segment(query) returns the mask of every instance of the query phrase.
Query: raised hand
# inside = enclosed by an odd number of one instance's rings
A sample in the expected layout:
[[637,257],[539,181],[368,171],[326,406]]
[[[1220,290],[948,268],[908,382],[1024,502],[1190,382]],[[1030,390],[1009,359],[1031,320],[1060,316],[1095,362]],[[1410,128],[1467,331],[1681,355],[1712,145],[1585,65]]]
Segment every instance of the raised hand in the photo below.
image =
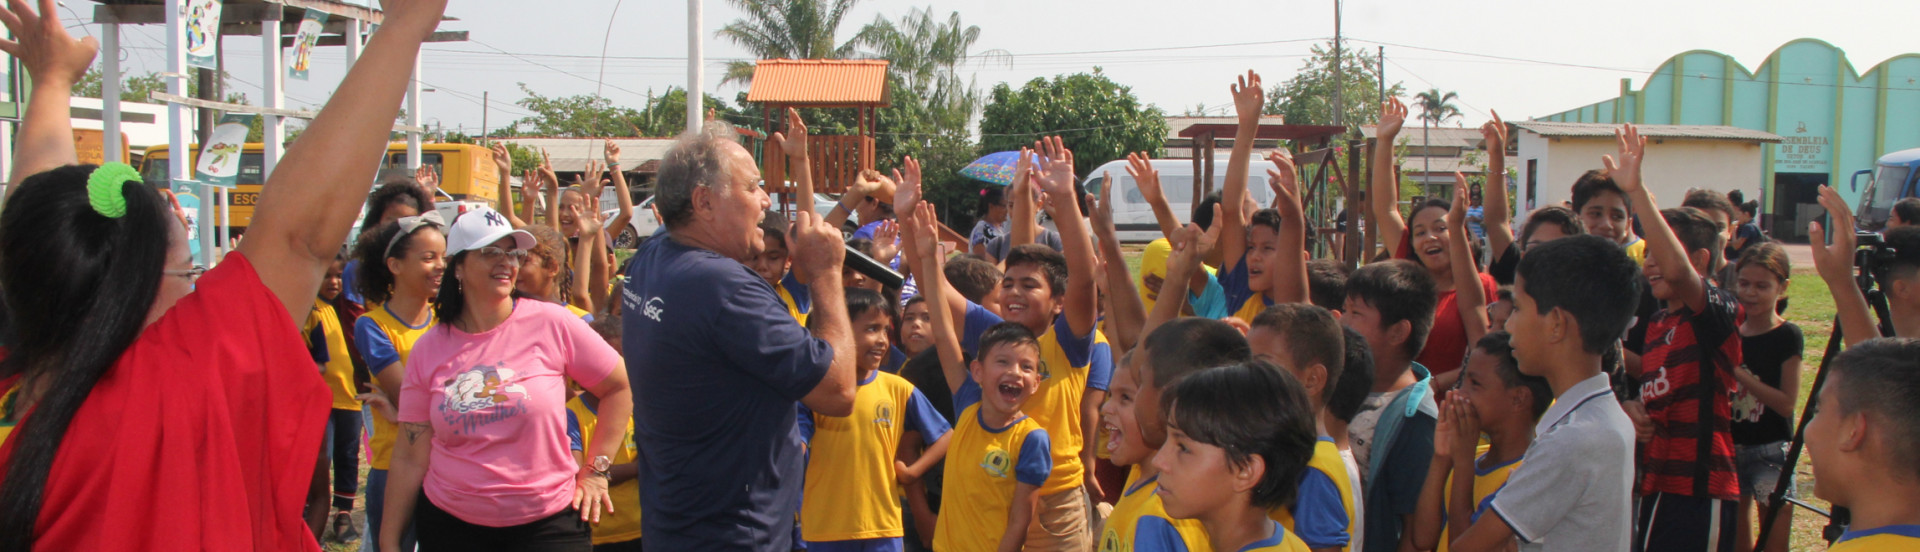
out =
[[[1169,255],[1167,279],[1190,277],[1194,270],[1198,270],[1199,264],[1212,252],[1220,237],[1221,230],[1225,225],[1215,223],[1205,230],[1191,223],[1175,232],[1169,239],[1172,250]],[[1219,205],[1215,203],[1214,208],[1215,221],[1221,221],[1224,216]]]
[[1051,197],[1077,198],[1074,192],[1075,175],[1074,170],[1074,160],[1072,152],[1065,146],[1059,136],[1045,137],[1038,143],[1045,159],[1033,168],[1033,175],[1043,191]]
[[[161,189],[159,192],[172,212],[183,227],[191,232],[192,228],[186,211],[181,205],[176,195],[171,190]],[[233,241],[238,242],[238,237],[236,236]]]
[[[869,169],[859,172],[855,180],[849,187],[849,194],[861,198],[871,197],[883,188],[887,178],[877,171]],[[875,197],[876,200],[882,199]]]
[[1386,102],[1382,104],[1382,111],[1377,128],[1377,136],[1385,136],[1390,138],[1397,135],[1407,119],[1409,111],[1407,106],[1397,98],[1391,98]]
[[[566,207],[577,221],[575,225],[577,236],[590,237],[601,230],[603,224],[596,209],[591,211],[581,203],[575,203]],[[589,196],[588,202],[593,202],[593,196]]]
[[1243,125],[1250,121],[1257,121],[1265,104],[1264,90],[1260,76],[1250,69],[1245,76],[1238,76],[1236,84],[1230,86],[1230,91],[1233,97],[1237,114]]
[[1647,139],[1639,133],[1636,125],[1628,122],[1615,132],[1619,150],[1618,158],[1611,156],[1603,156],[1603,164],[1618,186],[1631,198],[1645,189],[1641,181],[1642,167]]
[[604,159],[607,166],[612,167],[617,167],[620,162],[620,157],[622,150],[619,144],[613,140],[609,139],[604,142]]
[[895,258],[900,247],[899,240],[900,229],[895,220],[884,220],[874,229],[872,241],[876,261],[887,262]]
[[840,231],[827,223],[815,212],[802,210],[797,212],[788,233],[788,242],[791,251],[790,256],[796,276],[808,286],[839,285],[840,269],[845,257],[844,243]]
[[808,128],[795,108],[789,107],[786,114],[786,127],[785,132],[776,132],[768,138],[770,145],[780,148],[783,153],[790,158],[806,158],[808,154],[807,144],[808,140]]
[[587,198],[598,199],[606,182],[602,175],[606,171],[606,167],[597,161],[588,161],[580,177],[576,178],[574,184],[580,187],[581,191]]
[[12,34],[13,40],[0,39],[0,50],[19,59],[33,79],[70,88],[81,79],[96,56],[99,48],[98,42],[91,36],[76,40],[68,33],[55,12],[56,4],[54,0],[40,0],[38,12],[27,6],[23,0],[9,0],[8,5],[0,10],[0,20]]
[[1457,401],[1451,398],[1439,400],[1439,413],[1432,438],[1434,459],[1450,460],[1454,457],[1454,449],[1459,445],[1455,442],[1456,428],[1459,423],[1456,405]]
[[498,172],[503,175],[510,175],[512,160],[511,154],[504,142],[494,142],[489,148],[493,155],[494,163]]
[[417,184],[424,189],[431,195],[437,195],[432,193],[439,188],[440,180],[440,176],[436,170],[430,165],[423,164],[415,170],[414,177]]
[[1283,217],[1297,216],[1301,213],[1302,207],[1300,200],[1296,165],[1289,151],[1282,149],[1270,153],[1268,159],[1275,165],[1275,169],[1269,169],[1267,173],[1269,178],[1268,183],[1274,194],[1275,208],[1280,211]]
[[935,257],[936,265],[931,270],[938,270],[946,255],[939,253],[939,237],[936,217],[931,202],[919,204],[913,211],[908,211],[902,220],[906,220],[910,230],[907,234],[914,244],[917,251],[923,256],[931,254]]
[[1496,112],[1491,112],[1493,120],[1484,124],[1480,129],[1490,156],[1501,154],[1497,152],[1503,152],[1508,135],[1504,122]]
[[1113,218],[1112,191],[1116,183],[1110,173],[1103,173],[1103,183],[1097,193],[1087,194],[1088,204],[1091,208],[1090,218],[1097,235],[1106,236],[1113,236],[1116,232]]
[[[384,18],[382,27],[405,28],[421,33],[432,32],[438,25],[446,7],[447,0],[383,0],[380,2]],[[51,4],[51,0],[43,0],[43,3]]]
[[1457,171],[1453,174],[1456,185],[1453,191],[1453,196],[1448,215],[1445,222],[1450,231],[1457,231],[1464,228],[1467,215],[1467,211],[1470,200],[1470,185],[1467,178],[1463,173]]
[[892,200],[896,212],[909,212],[915,209],[917,202],[921,200],[923,194],[922,187],[922,174],[920,162],[910,156],[903,158],[902,167],[893,170],[893,179],[897,185],[895,196]]
[[1149,158],[1145,152],[1127,154],[1128,165],[1126,169],[1129,176],[1134,179],[1143,199],[1150,204],[1166,202],[1166,198],[1160,184],[1158,171],[1152,168]]
[[1817,221],[1809,223],[1809,230],[1813,259],[1820,276],[1828,282],[1844,281],[1852,278],[1854,254],[1856,249],[1855,220],[1850,208],[1836,190],[1824,185],[1818,188],[1818,203],[1827,210],[1832,224],[1832,244],[1827,243],[1828,228]]
[[1454,403],[1455,419],[1453,440],[1455,445],[1452,452],[1457,463],[1472,463],[1479,437],[1481,433],[1476,408],[1464,394],[1456,393],[1449,397],[1448,401]]
[[1022,187],[1029,183],[1028,179],[1034,163],[1032,157],[1037,156],[1037,148],[1031,149],[1023,147],[1017,159],[1013,180],[1009,185],[1009,192],[1016,192]]

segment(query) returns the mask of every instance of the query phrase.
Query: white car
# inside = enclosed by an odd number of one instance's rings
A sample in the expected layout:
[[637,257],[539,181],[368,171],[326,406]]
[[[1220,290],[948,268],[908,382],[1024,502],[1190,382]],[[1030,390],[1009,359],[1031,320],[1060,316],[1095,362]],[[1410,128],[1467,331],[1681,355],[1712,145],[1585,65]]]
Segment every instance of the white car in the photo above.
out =
[[[654,197],[650,197],[635,206],[633,215],[626,228],[622,229],[614,238],[613,245],[618,248],[627,249],[636,248],[644,238],[652,236],[661,225],[657,213],[653,208]],[[602,211],[603,220],[611,220],[618,212],[617,208]],[[602,205],[615,204],[612,198],[603,198]],[[614,192],[610,186],[606,192]]]

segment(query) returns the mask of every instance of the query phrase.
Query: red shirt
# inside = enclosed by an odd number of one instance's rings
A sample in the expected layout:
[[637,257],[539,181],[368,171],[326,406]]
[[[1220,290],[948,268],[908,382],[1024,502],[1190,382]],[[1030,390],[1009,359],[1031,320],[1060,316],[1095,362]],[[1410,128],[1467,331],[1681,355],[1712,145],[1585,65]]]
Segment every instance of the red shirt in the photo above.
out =
[[[1433,322],[1428,338],[1420,354],[1415,360],[1436,375],[1451,372],[1461,367],[1468,347],[1465,325],[1458,310],[1456,291],[1446,291],[1439,294]],[[1476,273],[1483,292],[1483,298],[1492,299],[1497,293],[1498,286],[1493,277],[1485,273]]]
[[1731,396],[1736,386],[1731,369],[1742,362],[1742,343],[1737,330],[1745,313],[1731,292],[1703,283],[1706,287],[1706,307],[1703,312],[1661,310],[1650,322],[1642,364],[1641,395],[1654,429],[1654,437],[1642,449],[1640,494],[1659,492],[1694,497],[1738,501],[1739,493],[1731,431]]
[[[301,516],[331,399],[284,305],[265,287],[245,256],[234,253],[199,279],[195,289],[147,329],[99,381],[73,419],[51,469],[36,529],[37,550],[171,550],[192,551],[320,550]],[[15,442],[0,443],[0,464],[9,461]]]

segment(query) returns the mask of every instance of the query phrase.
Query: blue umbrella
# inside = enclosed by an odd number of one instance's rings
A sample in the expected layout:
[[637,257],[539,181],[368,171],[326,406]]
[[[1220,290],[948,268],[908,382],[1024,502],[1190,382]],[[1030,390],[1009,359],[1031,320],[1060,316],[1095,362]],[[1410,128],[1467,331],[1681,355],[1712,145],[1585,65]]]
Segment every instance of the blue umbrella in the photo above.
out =
[[[959,171],[961,175],[981,181],[1004,186],[1010,186],[1015,175],[1015,169],[1020,155],[1020,151],[1006,151],[986,155],[970,163]],[[1036,155],[1035,160],[1041,159]]]

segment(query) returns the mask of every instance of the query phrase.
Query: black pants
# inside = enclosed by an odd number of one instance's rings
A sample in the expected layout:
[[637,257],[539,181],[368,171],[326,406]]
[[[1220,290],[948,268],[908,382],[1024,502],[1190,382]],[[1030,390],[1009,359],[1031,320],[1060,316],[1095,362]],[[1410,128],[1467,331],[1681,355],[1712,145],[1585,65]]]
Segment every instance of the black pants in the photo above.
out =
[[1685,496],[1663,493],[1656,493],[1640,498],[1636,520],[1637,531],[1633,544],[1633,552],[1732,552],[1734,547],[1738,502]]
[[423,493],[418,500],[413,521],[421,552],[468,552],[474,550],[541,552],[557,552],[564,551],[587,552],[592,549],[590,526],[579,519],[579,512],[569,508],[546,518],[512,527],[490,527],[468,523],[434,505]]

